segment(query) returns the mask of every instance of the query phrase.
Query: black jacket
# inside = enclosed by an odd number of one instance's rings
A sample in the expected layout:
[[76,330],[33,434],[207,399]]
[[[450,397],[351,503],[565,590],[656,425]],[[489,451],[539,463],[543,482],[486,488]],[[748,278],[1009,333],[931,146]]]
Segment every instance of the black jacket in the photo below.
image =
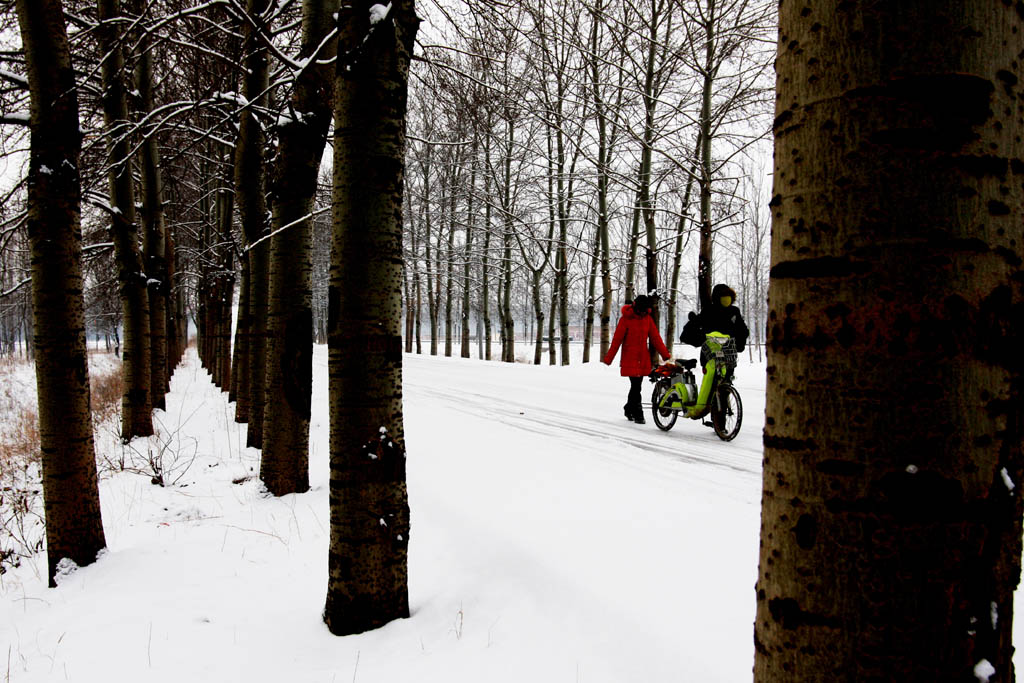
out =
[[699,315],[691,312],[689,319],[682,331],[680,342],[699,347],[704,343],[706,334],[713,332],[718,332],[728,335],[734,339],[737,351],[742,351],[749,335],[749,331],[743,319],[739,308],[734,305],[724,307],[719,302],[722,296],[729,295],[735,300],[735,293],[725,285],[717,285],[714,289],[712,295],[712,304],[701,311]]

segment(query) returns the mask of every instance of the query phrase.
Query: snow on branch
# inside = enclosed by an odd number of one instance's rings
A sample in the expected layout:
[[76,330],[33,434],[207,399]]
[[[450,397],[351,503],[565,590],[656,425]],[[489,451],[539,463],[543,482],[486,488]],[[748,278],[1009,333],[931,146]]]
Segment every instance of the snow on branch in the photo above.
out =
[[275,230],[260,238],[251,244],[244,248],[244,252],[248,252],[263,242],[283,232],[288,229],[300,224],[315,217],[331,211],[332,207],[328,207],[310,213],[291,222]]
[[0,114],[0,124],[18,125],[27,126],[30,124],[30,116],[28,112],[12,112]]
[[390,1],[386,6],[381,4],[375,4],[370,7],[369,12],[370,25],[373,26],[387,18],[392,8],[392,4]]
[[0,299],[2,299],[12,295],[15,293],[27,284],[31,282],[31,278],[25,278],[19,282],[9,289],[0,293]]
[[2,69],[0,69],[0,79],[11,83],[25,89],[29,89],[29,83],[27,78],[21,75]]

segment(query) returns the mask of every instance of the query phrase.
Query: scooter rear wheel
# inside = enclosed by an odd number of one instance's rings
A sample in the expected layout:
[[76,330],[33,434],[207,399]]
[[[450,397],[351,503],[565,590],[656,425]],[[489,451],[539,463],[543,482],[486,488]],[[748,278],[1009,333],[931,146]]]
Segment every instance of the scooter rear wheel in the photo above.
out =
[[670,385],[668,381],[660,381],[655,384],[651,399],[653,420],[657,427],[664,431],[670,430],[676,422],[678,416],[678,412],[671,409],[659,407],[662,399],[670,389]]

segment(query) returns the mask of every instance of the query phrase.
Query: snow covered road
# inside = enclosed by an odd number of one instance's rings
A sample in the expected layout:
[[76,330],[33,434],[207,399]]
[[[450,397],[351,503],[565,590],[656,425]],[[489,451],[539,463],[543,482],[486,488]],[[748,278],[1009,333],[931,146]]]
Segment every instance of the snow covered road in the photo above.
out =
[[405,356],[405,411],[412,526],[410,544],[410,618],[361,635],[335,639],[320,621],[326,582],[328,456],[326,348],[315,349],[310,455],[312,490],[302,495],[268,498],[255,478],[260,454],[243,446],[245,428],[232,422],[233,408],[197,366],[193,350],[174,376],[167,411],[156,413],[161,435],[122,450],[113,430],[96,444],[102,460],[164,448],[183,474],[177,486],[153,487],[147,475],[108,471],[100,484],[108,551],[99,561],[63,578],[56,590],[47,588],[42,554],[0,577],[0,643],[7,645],[5,679],[21,683],[63,680],[110,683],[180,681],[418,683],[741,681],[750,680],[757,552],[762,374],[759,367],[740,368],[739,383],[746,409],[743,431],[733,443],[722,443],[707,426],[681,421],[671,433],[627,422],[620,413],[628,385],[615,368],[577,363],[567,368]]
[[[625,421],[621,409],[628,385],[615,368],[596,365],[562,367],[509,365],[406,355],[405,385],[410,497],[416,526],[419,515],[429,515],[418,531],[427,546],[468,546],[481,566],[465,573],[487,618],[498,618],[511,603],[532,605],[532,620],[513,649],[527,657],[550,657],[548,668],[582,670],[581,680],[665,680],[740,681],[750,677],[760,488],[760,445],[763,410],[763,371],[741,367],[739,384],[746,413],[743,430],[735,442],[723,443],[708,426],[681,420],[670,433]],[[523,680],[516,675],[502,676],[510,661],[483,676],[489,680]],[[544,655],[546,642],[563,642],[557,653]],[[502,619],[504,638],[520,628]],[[500,560],[487,572],[488,557],[510,557],[515,561]],[[491,601],[506,590],[512,593],[507,600]],[[413,564],[420,546],[413,540]]]

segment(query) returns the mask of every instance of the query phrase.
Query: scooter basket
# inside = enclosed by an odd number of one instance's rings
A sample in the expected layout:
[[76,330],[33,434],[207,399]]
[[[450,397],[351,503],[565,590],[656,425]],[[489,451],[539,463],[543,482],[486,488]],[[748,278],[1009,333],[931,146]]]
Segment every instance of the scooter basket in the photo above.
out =
[[718,337],[709,337],[701,347],[700,360],[701,367],[705,366],[710,359],[714,358],[717,363],[724,363],[727,368],[735,368],[737,361],[737,353],[734,340],[732,338]]

